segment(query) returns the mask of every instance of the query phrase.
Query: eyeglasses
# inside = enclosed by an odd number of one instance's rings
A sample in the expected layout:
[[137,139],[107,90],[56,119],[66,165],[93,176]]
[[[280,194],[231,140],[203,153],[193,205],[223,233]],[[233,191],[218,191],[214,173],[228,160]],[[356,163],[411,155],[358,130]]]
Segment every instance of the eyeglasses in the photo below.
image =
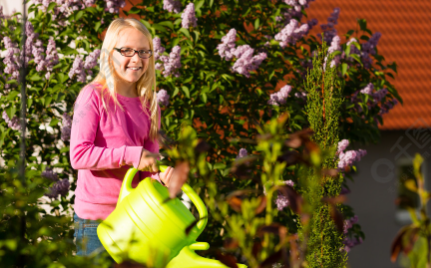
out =
[[138,54],[138,56],[143,59],[147,59],[151,57],[152,56],[152,52],[151,50],[145,51],[147,50],[136,50],[129,48],[113,48],[117,51],[123,56],[128,57],[133,57],[137,52]]

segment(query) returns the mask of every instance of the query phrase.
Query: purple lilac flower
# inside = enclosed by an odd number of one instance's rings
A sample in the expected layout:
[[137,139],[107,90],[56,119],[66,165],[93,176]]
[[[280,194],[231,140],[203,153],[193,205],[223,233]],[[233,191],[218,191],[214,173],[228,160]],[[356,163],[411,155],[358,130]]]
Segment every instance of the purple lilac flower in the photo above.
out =
[[53,38],[50,38],[48,42],[48,46],[47,46],[45,62],[46,62],[46,69],[48,72],[48,78],[46,79],[49,79],[49,75],[55,65],[59,63],[59,58],[57,53],[56,46],[55,42]]
[[71,132],[72,120],[70,116],[66,113],[64,113],[62,119],[61,137],[62,140],[64,141],[68,141],[70,140]]
[[[355,38],[351,38],[346,44],[347,47],[350,46],[350,54],[353,54],[360,55],[360,50],[352,43],[354,42],[358,43],[358,42]],[[354,61],[353,57],[349,56],[347,59],[348,61],[352,62]]]
[[362,157],[366,155],[366,150],[359,149],[358,151],[354,150],[350,150],[345,152],[341,152],[339,155],[339,158],[338,167],[341,171],[342,170],[353,165],[353,161],[354,162],[360,161]]
[[85,82],[86,78],[85,70],[84,68],[84,64],[80,56],[78,54],[75,59],[72,67],[70,71],[69,72],[69,78],[72,79],[76,73],[77,76],[77,81],[80,82]]
[[42,178],[43,177],[49,179],[55,182],[59,180],[58,176],[57,174],[53,172],[52,168],[48,167],[47,167],[44,169],[46,170],[41,173]]
[[58,181],[50,188],[48,193],[44,194],[47,196],[52,199],[57,199],[59,194],[60,195],[63,196],[63,197],[67,195],[69,191],[70,187],[70,183],[68,179],[64,179]]
[[338,141],[338,145],[337,154],[339,154],[346,150],[346,149],[350,143],[349,140],[345,139],[341,140],[339,143]]
[[295,97],[300,99],[305,100],[307,99],[307,93],[305,92],[296,92],[294,95]]
[[366,87],[360,90],[360,93],[371,95],[373,94],[374,86],[372,83],[369,83]]
[[18,130],[20,129],[20,125],[19,118],[16,116],[13,117],[12,120],[10,119],[5,111],[3,111],[2,116],[2,117],[8,125],[8,127],[14,130]]
[[27,66],[33,55],[32,52],[32,48],[35,41],[38,38],[39,34],[35,33],[34,34],[34,29],[32,24],[30,23],[32,22],[27,21],[26,24],[26,34],[27,36],[25,48],[26,60],[26,66]]
[[234,64],[232,68],[232,72],[233,71],[246,76],[247,78],[250,77],[250,71],[256,70],[262,62],[263,60],[267,58],[267,54],[264,52],[262,52],[257,55],[253,56],[254,51],[253,47],[252,49],[249,45],[243,45],[241,46],[240,46],[235,50],[234,55],[238,58],[237,60]]
[[181,47],[178,45],[174,47],[169,55],[169,57],[164,55],[160,56],[160,60],[163,61],[164,65],[164,69],[163,73],[164,77],[166,77],[170,75],[174,75],[175,77],[179,77],[180,75],[178,71],[178,69],[182,67],[181,62],[181,56],[180,51],[181,53]]
[[361,59],[363,63],[364,67],[368,69],[371,68],[373,62],[371,56],[369,55],[374,55],[376,52],[376,47],[381,36],[381,32],[375,32],[367,42],[362,45]]
[[217,46],[218,52],[219,50],[219,55],[226,60],[231,60],[236,50],[235,48],[236,34],[236,29],[232,28],[225,36],[221,38],[222,43]]
[[[338,35],[334,37],[333,38],[330,46],[328,49],[328,55],[329,55],[336,51],[340,51],[341,50],[341,46],[340,44],[341,40],[339,36]],[[331,61],[330,67],[332,68],[339,64],[341,59],[340,55],[335,55]],[[324,68],[326,67],[326,61],[328,57],[328,56],[325,57]]]
[[245,148],[241,148],[239,151],[238,155],[237,155],[236,159],[242,158],[248,155],[248,153],[246,149]]
[[379,115],[382,115],[388,113],[394,106],[398,104],[398,102],[395,98],[393,101],[389,101],[384,104],[381,106],[381,110],[379,111]]
[[348,188],[342,187],[341,192],[340,190],[340,195],[342,195],[347,194],[351,192]]
[[157,93],[157,99],[158,103],[159,103],[166,107],[167,106],[169,105],[169,100],[170,96],[169,95],[165,89],[160,89]]
[[101,53],[102,52],[98,49],[96,49],[87,56],[85,60],[84,67],[85,69],[89,70],[94,68],[97,64],[97,60],[99,57]]
[[163,9],[169,11],[169,12],[180,13],[181,11],[181,2],[178,0],[163,0]]
[[194,3],[189,3],[181,15],[182,21],[182,28],[197,27],[197,19],[195,15]]
[[284,12],[282,12],[282,15],[285,19],[287,24],[291,19],[295,18],[299,20],[301,20],[302,16],[303,16],[302,12],[302,8],[308,8],[310,2],[314,1],[316,0],[283,0],[283,2],[293,7]]
[[268,100],[268,104],[278,106],[281,104],[285,104],[288,97],[292,89],[293,88],[289,85],[286,85],[280,89],[281,90],[277,92],[270,95],[270,99]]
[[344,236],[345,236],[343,240],[344,248],[341,249],[344,250],[347,252],[349,252],[351,248],[362,243],[363,242],[361,237],[358,238],[354,237],[349,237],[349,231],[353,226],[355,224],[358,222],[358,218],[356,214],[355,216],[349,219],[345,220],[343,226],[343,230]]
[[21,62],[19,58],[20,50],[17,46],[17,44],[11,41],[12,40],[8,37],[4,37],[3,40],[5,47],[7,50],[6,54],[4,58],[3,63],[5,63],[6,67],[5,66],[4,72],[11,75],[11,79],[18,79],[19,75],[19,68],[21,67],[20,62]]
[[155,37],[154,36],[153,41],[154,57],[155,61],[159,60],[160,56],[161,55],[165,52],[165,48],[162,46],[161,45],[161,39],[159,37]]
[[289,44],[295,45],[294,44],[301,38],[305,35],[308,34],[310,28],[308,24],[303,24],[299,27],[299,22],[296,20],[292,19],[279,33],[274,36],[274,40],[280,41],[280,45],[283,49],[284,48]]
[[119,13],[119,9],[122,8],[124,8],[126,4],[125,0],[109,0],[111,1],[107,1],[106,4],[105,11],[107,11],[111,13]]
[[289,205],[289,201],[288,201],[287,197],[280,193],[278,193],[278,195],[275,201],[276,205],[278,210],[281,211],[286,207]]
[[331,43],[333,38],[337,35],[337,31],[334,27],[334,25],[337,25],[340,11],[340,8],[334,8],[333,12],[330,15],[327,20],[327,24],[322,24],[320,25],[323,32],[324,33],[318,35],[322,40],[322,36],[323,34],[323,42],[324,40],[327,44]]

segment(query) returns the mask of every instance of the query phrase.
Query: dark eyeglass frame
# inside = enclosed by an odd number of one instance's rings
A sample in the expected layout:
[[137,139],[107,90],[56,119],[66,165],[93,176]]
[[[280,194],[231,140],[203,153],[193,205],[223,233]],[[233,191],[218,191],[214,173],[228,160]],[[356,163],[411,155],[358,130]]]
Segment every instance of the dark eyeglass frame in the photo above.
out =
[[[138,56],[143,59],[147,59],[151,57],[153,52],[150,50],[135,50],[131,48],[125,47],[121,47],[123,48],[113,48],[117,51],[123,56],[128,57],[133,57],[137,52],[138,54]],[[129,56],[124,55],[121,50],[123,49],[129,49],[134,51],[133,55]],[[140,52],[141,51],[145,51],[143,52],[148,53],[149,51],[149,57],[141,57]],[[146,55],[148,54],[143,54]]]

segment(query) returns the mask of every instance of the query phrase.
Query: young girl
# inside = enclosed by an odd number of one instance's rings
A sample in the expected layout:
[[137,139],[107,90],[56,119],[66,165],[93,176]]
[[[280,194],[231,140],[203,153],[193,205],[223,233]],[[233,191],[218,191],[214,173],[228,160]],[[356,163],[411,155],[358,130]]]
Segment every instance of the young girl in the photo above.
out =
[[[156,82],[153,52],[153,44],[151,35],[144,25],[135,19],[116,19],[109,26],[102,46],[100,60],[100,72],[94,80],[82,89],[75,103],[70,145],[70,157],[72,167],[78,170],[78,179],[75,194],[75,235],[77,242],[77,255],[88,255],[96,249],[103,250],[96,232],[99,218],[103,220],[115,209],[123,179],[128,169],[132,166],[140,170],[136,175],[131,186],[136,187],[141,180],[148,177],[162,181],[167,187],[174,169],[170,167],[158,177],[155,159],[159,151],[159,145],[157,139],[157,133],[160,126],[160,109],[157,104],[155,91]],[[79,243],[85,239],[86,248],[81,247]]]

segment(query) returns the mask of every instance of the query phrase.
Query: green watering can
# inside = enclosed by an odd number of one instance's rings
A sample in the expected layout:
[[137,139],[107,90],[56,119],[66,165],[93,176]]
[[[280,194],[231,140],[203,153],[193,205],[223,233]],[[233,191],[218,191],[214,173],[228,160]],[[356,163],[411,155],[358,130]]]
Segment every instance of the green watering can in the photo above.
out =
[[[103,246],[118,264],[127,259],[156,268],[180,268],[227,267],[218,261],[201,257],[193,251],[198,250],[208,250],[209,244],[205,242],[195,242],[204,229],[207,223],[208,212],[202,200],[189,185],[185,184],[181,189],[190,199],[197,208],[201,220],[193,226],[187,236],[185,231],[196,219],[185,205],[177,198],[165,202],[169,196],[168,190],[157,181],[147,178],[141,181],[136,188],[131,188],[132,181],[138,170],[131,167],[126,174],[122,186],[116,208],[97,228],[97,234]],[[163,173],[167,166],[158,166]],[[247,268],[242,264],[237,265],[241,268]]]

